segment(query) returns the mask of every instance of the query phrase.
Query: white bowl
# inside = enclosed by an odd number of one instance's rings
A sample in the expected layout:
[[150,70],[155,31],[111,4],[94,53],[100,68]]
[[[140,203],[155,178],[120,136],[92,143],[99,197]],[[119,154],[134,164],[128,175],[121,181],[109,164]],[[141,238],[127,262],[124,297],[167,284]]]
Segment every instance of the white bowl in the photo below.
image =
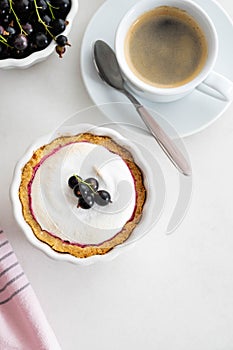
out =
[[[4,69],[21,68],[27,68],[35,64],[36,63],[44,60],[55,51],[56,44],[53,39],[50,44],[44,49],[43,50],[37,51],[22,59],[10,58],[0,60],[0,68]],[[66,18],[69,23],[66,27],[66,29],[61,33],[66,36],[69,34],[69,33],[71,29],[73,20],[74,20],[76,13],[77,15],[79,5],[77,0],[72,0],[71,3],[71,8]]]
[[[150,165],[148,163],[138,147],[133,143],[111,128],[99,127],[88,124],[79,124],[74,128],[72,126],[72,132],[63,129],[62,135],[60,131],[52,135],[48,135],[40,138],[29,148],[21,159],[16,165],[10,192],[13,208],[14,215],[17,222],[31,243],[52,258],[56,260],[71,262],[76,264],[87,265],[100,261],[106,261],[111,260],[117,256],[120,252],[124,251],[135,243],[149,231],[157,219],[158,209],[158,200],[156,190],[150,191],[149,184],[154,184],[154,175]],[[144,177],[144,181],[147,192],[147,196],[143,211],[142,219],[130,236],[124,243],[117,246],[107,253],[103,255],[96,255],[86,258],[78,258],[69,254],[64,254],[54,251],[50,246],[36,238],[30,227],[26,222],[22,213],[22,208],[18,193],[21,180],[22,169],[29,160],[35,150],[51,141],[57,137],[63,135],[69,136],[88,131],[98,135],[104,135],[109,136],[119,144],[128,149],[134,157],[136,163],[142,170]]]

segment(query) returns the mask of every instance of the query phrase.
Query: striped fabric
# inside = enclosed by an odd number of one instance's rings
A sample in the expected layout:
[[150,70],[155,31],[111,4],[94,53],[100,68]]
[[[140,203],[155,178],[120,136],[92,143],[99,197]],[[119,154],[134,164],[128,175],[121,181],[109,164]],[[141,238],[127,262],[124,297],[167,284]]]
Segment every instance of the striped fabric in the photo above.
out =
[[19,263],[7,238],[3,231],[0,229],[0,350],[61,350],[61,349],[54,335],[42,310],[31,286]]
[[8,302],[13,299],[16,295],[28,287],[29,287],[29,283],[26,277],[19,264],[10,244],[3,232],[4,231],[0,231],[0,306]]

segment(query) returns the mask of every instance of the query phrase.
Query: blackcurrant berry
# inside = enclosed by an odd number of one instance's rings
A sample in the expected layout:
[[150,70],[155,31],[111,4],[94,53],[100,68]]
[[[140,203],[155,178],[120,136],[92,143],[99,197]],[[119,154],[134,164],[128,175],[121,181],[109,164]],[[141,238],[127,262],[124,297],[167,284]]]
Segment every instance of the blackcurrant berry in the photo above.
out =
[[77,206],[79,208],[86,209],[90,209],[94,204],[94,198],[93,194],[90,194],[85,197],[86,198],[81,197],[79,200],[79,202]]
[[56,35],[64,31],[66,27],[67,22],[65,20],[61,19],[54,19],[51,23],[51,32],[55,35]]
[[14,7],[15,5],[15,10],[18,16],[21,17],[21,15],[25,15],[25,12],[28,12],[30,8],[30,1],[28,0],[17,0],[16,2],[15,0]]
[[22,25],[23,30],[28,34],[28,35],[32,33],[33,31],[33,26],[29,23],[28,22]]
[[99,185],[98,181],[94,178],[89,178],[85,180],[85,183],[89,184],[93,190],[93,191],[97,191],[99,186]]
[[45,24],[49,26],[51,22],[51,17],[49,15],[45,14],[46,15],[41,16],[41,18]]
[[41,32],[38,32],[35,36],[35,42],[36,46],[40,49],[42,49],[48,46],[49,42],[47,35]]
[[85,198],[90,194],[92,193],[90,188],[89,187],[89,186],[84,183],[80,183],[79,185],[79,189],[81,194],[83,198]]
[[77,184],[73,189],[74,193],[75,196],[79,198],[81,197],[86,198],[90,193],[91,195],[91,191],[89,187],[85,184],[81,182],[82,183]]
[[21,34],[18,34],[15,38],[13,44],[16,49],[17,50],[22,51],[26,49],[28,45],[28,41],[25,35]]
[[81,192],[79,188],[79,184],[76,184],[73,189],[73,192],[76,197],[81,198],[82,196]]
[[67,37],[63,35],[59,35],[56,39],[56,43],[60,46],[64,46],[66,45],[71,46],[68,41],[68,38]]
[[107,191],[103,190],[99,190],[99,191],[96,192],[98,193],[95,193],[94,199],[97,204],[101,206],[105,206],[110,203],[111,203],[111,197],[109,193]]
[[77,179],[77,176],[74,175],[70,177],[68,181],[68,183],[69,187],[73,189],[78,183],[79,185],[79,181],[78,178],[81,180],[81,179],[79,176]]
[[37,0],[37,5],[39,9],[40,12],[45,12],[47,10],[48,6],[46,1],[44,0]]
[[0,9],[2,10],[9,9],[9,1],[7,0],[0,0]]
[[71,5],[71,1],[69,0],[54,0],[53,2],[54,6],[59,8],[59,12],[64,13],[68,13],[68,12],[70,9]]

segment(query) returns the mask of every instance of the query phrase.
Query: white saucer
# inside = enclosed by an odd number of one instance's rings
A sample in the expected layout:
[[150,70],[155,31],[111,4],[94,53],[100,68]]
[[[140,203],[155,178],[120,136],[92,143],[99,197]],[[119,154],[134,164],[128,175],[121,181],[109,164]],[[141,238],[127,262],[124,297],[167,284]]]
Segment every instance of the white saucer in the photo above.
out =
[[[81,51],[81,69],[84,83],[90,96],[96,105],[112,102],[126,102],[127,100],[125,96],[104,84],[98,76],[94,67],[92,59],[92,48],[95,41],[99,39],[105,40],[110,46],[114,47],[114,37],[117,26],[124,14],[135,2],[135,0],[107,0],[98,10],[90,22],[87,28],[83,39]],[[213,98],[196,90],[193,93],[179,101],[164,104],[160,103],[154,103],[141,99],[140,100],[145,106],[161,114],[176,130],[179,135],[183,137],[193,134],[203,129],[209,125],[222,115],[225,110],[229,107],[230,103]],[[208,13],[216,27],[219,38],[219,55],[214,70],[233,80],[233,49],[233,23],[230,17],[220,5],[215,0],[194,0]],[[108,117],[115,122],[125,122],[134,124],[140,126],[144,126],[135,112],[130,115],[124,114],[124,109],[118,110],[116,103],[112,108],[111,113]]]

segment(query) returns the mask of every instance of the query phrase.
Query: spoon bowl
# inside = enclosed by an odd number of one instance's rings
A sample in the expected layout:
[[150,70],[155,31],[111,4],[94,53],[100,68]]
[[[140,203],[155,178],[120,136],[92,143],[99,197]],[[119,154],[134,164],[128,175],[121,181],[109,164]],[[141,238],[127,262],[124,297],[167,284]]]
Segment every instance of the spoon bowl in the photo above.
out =
[[[99,40],[95,43],[94,48],[94,61],[96,69],[98,73],[102,80],[112,87],[123,92],[124,88],[124,82],[123,78],[121,74],[119,74],[120,70],[115,54],[111,49],[110,51],[108,47],[103,41]],[[105,64],[102,63],[105,62]]]

